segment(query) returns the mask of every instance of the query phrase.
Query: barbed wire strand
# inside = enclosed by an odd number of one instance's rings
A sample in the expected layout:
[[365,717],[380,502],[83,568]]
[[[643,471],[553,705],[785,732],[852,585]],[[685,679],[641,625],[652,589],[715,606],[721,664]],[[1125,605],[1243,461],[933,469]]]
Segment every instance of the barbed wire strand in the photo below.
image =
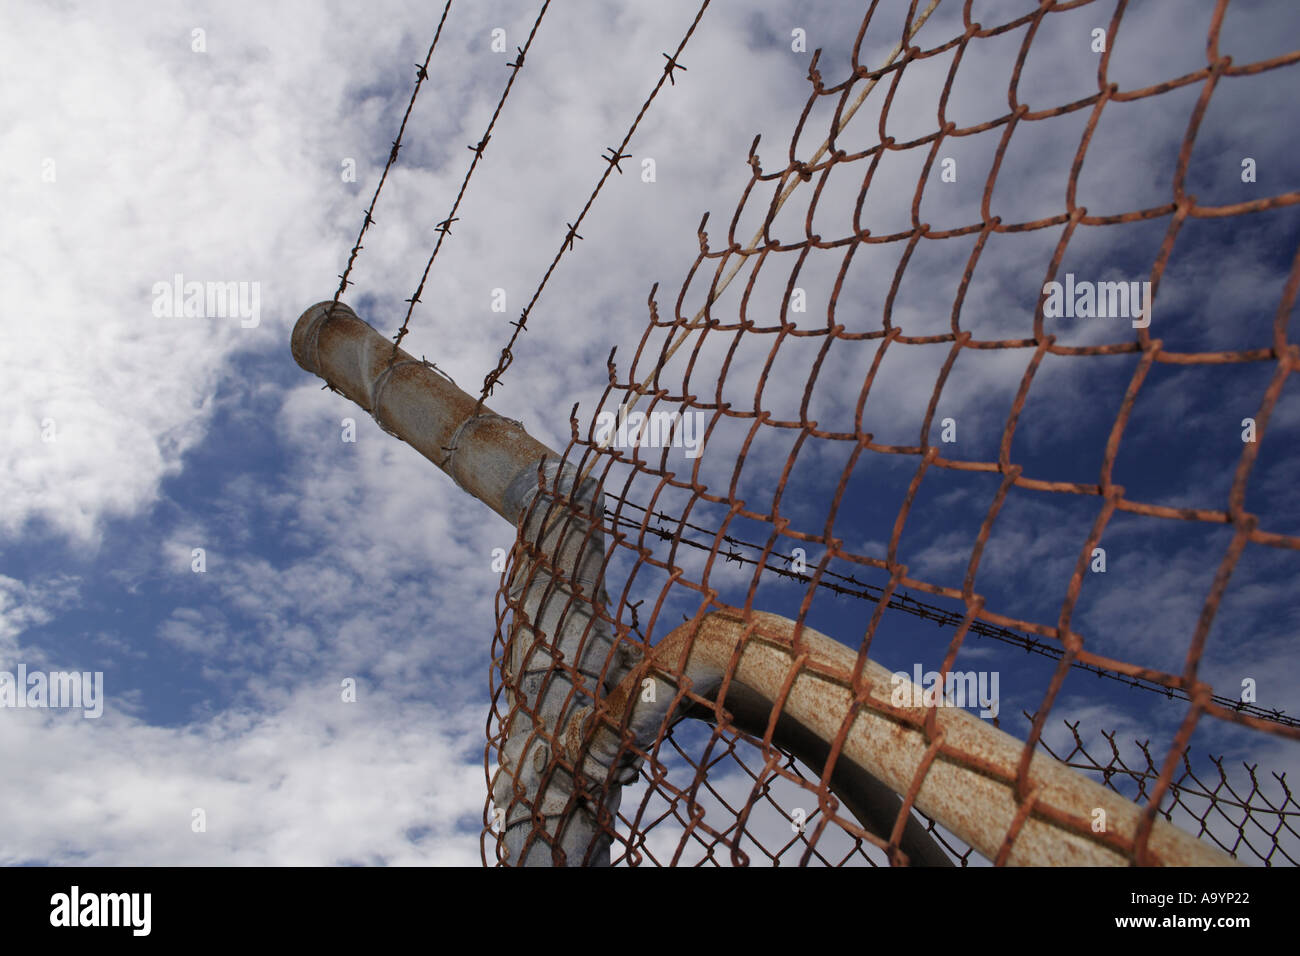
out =
[[343,273],[339,275],[340,282],[334,294],[329,313],[331,315],[349,284],[349,276],[363,246],[362,241],[369,228],[376,222],[373,216],[379,197],[387,180],[389,171],[396,162],[406,128],[423,83],[428,77],[428,68],[440,38],[453,0],[446,0],[432,40],[422,64],[417,64],[417,73],[415,82],[396,136],[391,145],[389,155],[364,216],[362,224],[348,257]]
[[408,308],[398,331],[394,337],[394,343],[389,362],[390,368],[396,360],[401,341],[408,333],[408,327],[415,306],[419,301],[434,262],[453,223],[457,221],[456,215],[471,179],[486,149],[497,121],[504,107],[543,19],[550,5],[551,0],[545,0],[541,6],[523,46],[517,48],[517,58],[507,65],[511,72],[483,134],[477,143],[468,147],[474,154],[447,216],[435,226],[438,237],[427,261],[416,289],[407,300]]
[[[675,532],[616,514],[607,533],[616,534],[619,527],[633,528],[702,552],[713,552],[716,545],[695,540],[681,533],[684,529],[711,536],[729,547],[718,553],[726,562],[759,567],[785,579],[821,588],[837,595],[877,603],[884,601],[888,609],[900,611],[943,627],[958,627],[964,619],[963,615],[902,593],[859,580],[856,576],[825,570],[818,576],[795,570],[796,556],[753,542],[749,542],[658,512],[649,512],[650,516],[660,521],[675,522],[679,530]],[[971,632],[1055,661],[1064,658],[1064,650],[1027,634],[976,619],[968,626]],[[1087,661],[1073,660],[1069,665],[1074,669],[1120,683],[1129,688],[1156,693],[1168,699],[1192,700],[1186,690],[1162,685],[1137,676],[1123,674]],[[1300,727],[1300,720],[1281,710],[1271,709],[1220,695],[1212,695],[1212,699],[1221,706],[1287,727]],[[629,499],[606,492],[605,497],[621,506],[645,513],[649,510]],[[759,552],[769,559],[751,557],[737,552],[736,547]],[[780,563],[767,563],[771,558]]]
[[667,61],[657,82],[643,103],[618,147],[607,147],[611,155],[600,157],[606,162],[606,166],[575,220],[566,224],[567,231],[549,265],[517,321],[510,323],[514,330],[500,353],[497,366],[486,375],[475,411],[476,415],[494,390],[501,377],[513,362],[513,349],[520,335],[527,328],[527,320],[563,256],[572,249],[575,239],[583,239],[577,231],[596,200],[604,185],[614,171],[622,172],[619,163],[630,156],[624,152],[666,80],[674,84],[673,72],[678,69],[687,70],[678,60],[694,34],[712,0],[703,0],[694,17],[673,54],[662,53]]

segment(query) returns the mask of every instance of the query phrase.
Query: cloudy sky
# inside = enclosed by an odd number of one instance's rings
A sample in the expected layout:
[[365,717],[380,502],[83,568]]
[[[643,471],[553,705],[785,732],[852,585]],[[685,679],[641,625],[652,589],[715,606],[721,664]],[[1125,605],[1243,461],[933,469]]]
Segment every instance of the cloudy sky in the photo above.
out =
[[[0,709],[0,862],[102,864],[477,864],[486,785],[482,763],[497,574],[491,552],[512,543],[514,530],[291,361],[288,334],[303,309],[333,295],[443,4],[440,2],[16,3],[0,41],[0,223],[0,357],[7,386],[0,395],[0,669],[103,671],[105,712]],[[842,2],[714,0],[646,118],[535,307],[492,406],[563,449],[574,403],[584,429],[606,401],[606,357],[615,345],[620,377],[645,377],[662,340],[655,331],[634,368],[654,282],[661,313],[693,315],[707,294],[708,276],[688,276],[704,211],[714,248],[761,226],[767,197],[740,205],[754,135],[765,172],[782,168],[808,94],[811,50],[827,85],[846,81],[863,10]],[[698,0],[629,4],[566,1],[549,7],[422,294],[404,344],[475,393],[601,172],[697,11]],[[386,335],[396,330],[521,45],[541,0],[455,1],[343,300]],[[1241,419],[1256,415],[1277,362],[1155,365],[1136,402],[1114,470],[1130,501],[1223,510],[1242,449]],[[1095,653],[1177,674],[1231,529],[1122,513],[1106,529],[1107,573],[1088,576],[1072,624]],[[1290,205],[1241,217],[1189,219],[1170,253],[1148,330],[1172,352],[1268,349],[1300,230]],[[808,386],[824,338],[768,335],[722,333],[676,355],[662,374],[707,400],[763,410],[797,422],[802,401],[824,431],[849,431],[880,339],[837,340]],[[1200,127],[1184,185],[1201,206],[1222,206],[1300,191],[1300,167],[1288,142],[1299,66],[1221,80]],[[1296,550],[1248,544],[1210,633],[1200,676],[1230,698],[1252,679],[1260,706],[1300,714]],[[1096,482],[1106,441],[1138,358],[1046,356],[1029,392],[1012,456],[1036,480]],[[976,587],[994,612],[1053,627],[1099,498],[1014,489],[981,561]],[[1078,177],[1076,202],[1099,216],[1168,204],[1178,153],[1202,83],[1105,109]],[[959,589],[998,476],[937,468],[924,481],[897,550],[913,578]],[[992,235],[964,294],[960,324],[981,339],[1027,338],[1061,226]],[[1090,108],[1020,125],[1003,157],[989,209],[1006,224],[1057,216]],[[957,423],[946,457],[993,462],[1032,349],[963,351],[932,417]],[[1212,3],[1164,0],[1127,12],[1108,75],[1124,91],[1202,69]],[[906,232],[927,148],[887,152],[860,209],[855,207],[869,160],[846,163],[825,182],[811,220],[822,239]],[[1047,738],[1069,741],[1065,719],[1165,754],[1187,705],[1077,672],[1064,684]],[[1096,92],[1091,30],[1109,24],[1114,4],[1104,1],[1045,21],[1021,70],[1018,99],[1038,111]],[[951,343],[891,345],[860,414],[879,445],[915,445]],[[795,431],[762,428],[741,470],[736,463],[750,421],[725,418],[697,463],[677,456],[672,467],[768,513]],[[853,467],[834,530],[846,553],[883,559],[916,456],[868,453]],[[1273,413],[1245,499],[1265,532],[1300,535],[1300,397],[1289,380]],[[944,335],[977,235],[918,243],[890,306],[906,336]],[[1170,216],[1078,230],[1058,270],[1101,281],[1148,279]],[[1002,126],[944,144],[957,179],[930,172],[918,214],[935,231],[977,224]],[[945,107],[958,128],[1007,114],[1009,81],[1027,27],[970,44]],[[1052,665],[972,636],[956,666],[1001,672],[1001,726],[1018,734],[1041,701]],[[905,242],[863,245],[846,274],[833,319],[849,333],[878,330]],[[781,505],[797,530],[822,535],[849,443],[814,439],[792,473]],[[1229,6],[1219,45],[1238,65],[1290,53],[1300,11],[1280,0]],[[932,133],[952,52],[910,65],[884,123],[897,143]],[[1299,763],[1293,742],[1205,719],[1192,740],[1197,752],[1258,765],[1263,787]],[[890,669],[938,668],[952,631],[889,611],[872,654]],[[767,262],[744,299],[745,272],[711,308],[715,318],[775,326],[797,252]],[[156,288],[176,278],[256,289],[243,315],[170,315]],[[844,251],[814,250],[797,274],[808,308],[787,320],[823,331]],[[874,605],[818,592],[808,623],[856,647]],[[1046,320],[1063,345],[1133,342],[1137,332],[1124,320]],[[849,154],[878,144],[887,83],[880,83],[838,140]],[[861,44],[860,61],[878,66],[898,39],[905,3],[885,3]],[[930,48],[962,34],[961,4],[944,0],[914,42]],[[794,616],[807,588],[765,575],[756,607]],[[802,240],[813,186],[804,184],[773,223],[774,237]],[[808,158],[831,128],[833,96],[810,113],[794,154]],[[752,566],[716,567],[719,601],[744,602]],[[974,3],[975,20],[1002,24],[1034,7],[1031,1]],[[695,610],[691,594],[672,589],[652,641]],[[825,568],[879,584],[887,577],[836,557]],[[727,508],[696,503],[690,521],[717,528]],[[771,530],[739,518],[730,533],[762,544]],[[642,573],[629,600],[656,597],[664,580]],[[691,496],[667,491],[656,507],[684,510]],[[646,502],[657,484],[643,475],[628,496]],[[699,553],[679,556],[688,577],[703,572]],[[749,789],[734,771],[719,788]]]

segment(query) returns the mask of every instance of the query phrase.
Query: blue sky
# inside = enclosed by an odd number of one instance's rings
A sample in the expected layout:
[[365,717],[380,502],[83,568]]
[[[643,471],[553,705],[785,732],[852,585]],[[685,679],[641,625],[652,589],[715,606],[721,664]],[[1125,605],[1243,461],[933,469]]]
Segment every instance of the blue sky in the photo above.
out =
[[[0,278],[11,304],[0,327],[8,434],[0,476],[0,668],[104,670],[107,702],[103,719],[51,711],[0,711],[0,763],[17,768],[0,799],[0,861],[106,864],[476,864],[486,785],[482,766],[496,574],[491,549],[511,545],[513,530],[291,361],[288,332],[304,308],[332,294],[440,11],[406,3],[306,3],[179,5],[19,5],[0,45],[8,127],[0,137],[5,216]],[[804,28],[827,83],[843,79],[861,14],[854,4],[715,3],[632,143],[627,175],[612,177],[535,310],[493,406],[563,448],[574,402],[585,425],[601,406],[611,345],[626,376],[647,319],[645,295],[658,280],[660,310],[670,310],[698,249],[694,230],[705,209],[718,245],[748,177],[746,154],[756,132],[765,169],[779,168],[807,94],[808,53],[790,51],[790,30]],[[619,141],[698,6],[676,0],[653,5],[563,4],[550,9],[402,343],[475,392],[601,169],[600,152]],[[521,45],[539,3],[455,4],[344,300],[385,334],[395,329],[508,71],[489,41],[495,27]],[[1230,532],[1202,524],[1120,514],[1107,529],[1108,573],[1087,578],[1074,625],[1098,652],[1176,673]],[[1221,509],[1241,450],[1240,419],[1256,413],[1274,362],[1208,367],[1157,365],[1145,380],[1114,473],[1134,501]],[[1155,301],[1152,331],[1172,351],[1266,348],[1300,229],[1294,208],[1186,223]],[[1227,204],[1300,190],[1287,129],[1293,113],[1293,67],[1222,81],[1202,124],[1186,185],[1202,205]],[[1201,674],[1229,697],[1251,676],[1261,705],[1297,714],[1295,551],[1248,545],[1211,633]],[[992,610],[1052,625],[1099,499],[1012,490],[976,579]],[[1034,478],[1091,482],[1136,356],[1045,358],[1015,438],[1013,457]],[[1171,172],[1199,84],[1144,101],[1108,106],[1079,179],[1079,202],[1098,215],[1168,202]],[[997,478],[935,469],[927,476],[900,543],[900,558],[919,579],[957,587]],[[1059,227],[990,238],[965,297],[961,324],[983,338],[1026,337]],[[1023,126],[1005,156],[991,207],[1008,222],[1057,214],[1087,110]],[[1127,12],[1110,77],[1129,90],[1201,68],[1210,5],[1162,2]],[[934,417],[957,419],[956,458],[992,460],[1029,351],[962,353]],[[1020,94],[1035,110],[1068,102],[1096,89],[1089,30],[1110,20],[1111,3],[1050,17],[1025,64]],[[1167,748],[1186,705],[1074,673],[1052,716]],[[1300,534],[1300,401],[1290,380],[1272,419],[1246,498],[1266,531]],[[914,444],[947,345],[891,347],[863,416],[879,443]],[[870,453],[858,461],[834,531],[849,552],[880,558],[916,460]],[[910,336],[944,333],[974,238],[921,243],[905,274],[892,314]],[[1060,269],[1099,279],[1145,279],[1168,224],[1167,217],[1078,231]],[[260,284],[261,320],[156,318],[151,286],[174,276]],[[959,126],[1001,116],[1021,31],[972,45],[948,109]],[[936,228],[974,223],[999,130],[952,142],[958,182],[927,184],[920,215]],[[970,637],[957,666],[1001,671],[1002,727],[1020,734],[1051,673],[1042,659]],[[1220,43],[1239,64],[1288,52],[1298,14],[1282,2],[1230,6]],[[846,444],[820,440],[802,455],[782,507],[800,531],[821,532]],[[821,428],[846,427],[878,341],[836,343],[811,394]],[[835,316],[850,332],[875,328],[904,242],[862,248]],[[862,216],[876,234],[907,227],[922,150],[888,154]],[[952,632],[888,611],[872,654],[889,668],[937,667]],[[1295,744],[1204,719],[1192,746],[1280,773],[1296,766]],[[931,132],[948,58],[910,66],[888,121],[897,140]],[[796,418],[819,338],[783,342],[761,402],[777,418]],[[770,428],[751,451],[738,494],[765,512],[794,432]],[[723,399],[749,408],[774,336],[747,336],[725,380]],[[864,162],[828,182],[815,225],[825,237],[847,235]],[[855,646],[873,606],[819,592],[808,621]],[[825,328],[827,296],[843,256],[814,254],[799,273],[809,301],[799,327]],[[709,439],[699,480],[726,488],[747,423],[728,423]],[[751,300],[755,322],[772,324],[795,254],[765,264]],[[1067,344],[1133,340],[1127,323],[1061,321],[1053,330]],[[691,382],[710,395],[731,341],[719,332],[702,345]],[[876,142],[883,84],[843,133],[845,150]],[[793,616],[805,588],[765,574],[759,607]],[[924,47],[959,34],[960,5],[945,0],[916,41]],[[898,36],[892,21],[872,26],[861,59],[878,63]],[[797,191],[773,232],[799,239],[809,199]],[[752,568],[718,568],[720,599],[743,598]],[[674,590],[654,639],[694,610],[692,596]],[[982,22],[1003,22],[1032,3],[975,4]],[[831,116],[819,106],[798,152],[818,146]],[[742,281],[711,307],[734,323]],[[885,575],[835,560],[830,568],[878,584]],[[730,532],[763,543],[769,530],[742,518]],[[747,240],[763,208],[751,201],[735,233]],[[690,520],[715,527],[725,508],[697,505]],[[640,574],[633,599],[656,595],[662,578]],[[607,587],[617,593],[632,563],[620,556]],[[682,309],[701,302],[708,279],[694,278]],[[1241,157],[1257,160],[1258,182],[1240,182]],[[341,679],[358,681],[357,703],[340,701]],[[635,174],[643,157],[657,160],[654,184]],[[494,288],[507,290],[508,314],[490,311]],[[357,419],[357,442],[339,440],[344,417]],[[665,369],[680,384],[689,349]],[[205,549],[206,571],[191,570],[193,548]],[[719,787],[748,789],[734,772]]]

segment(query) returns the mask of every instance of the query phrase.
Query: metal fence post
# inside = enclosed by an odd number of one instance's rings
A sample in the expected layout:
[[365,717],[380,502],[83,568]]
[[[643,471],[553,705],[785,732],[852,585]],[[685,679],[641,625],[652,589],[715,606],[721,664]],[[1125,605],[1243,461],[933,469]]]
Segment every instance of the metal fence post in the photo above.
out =
[[[610,839],[597,818],[603,814],[584,793],[581,785],[554,757],[564,752],[561,733],[572,713],[592,701],[594,689],[612,690],[630,669],[634,657],[615,651],[609,625],[594,609],[604,598],[600,578],[604,563],[603,509],[594,480],[574,492],[576,472],[559,454],[532,438],[521,424],[483,407],[430,364],[396,348],[343,303],[321,302],[305,311],[294,327],[291,346],[295,361],[371,414],[381,428],[411,445],[465,489],[515,526],[527,515],[522,539],[530,552],[515,566],[511,594],[517,612],[505,663],[511,714],[501,765],[492,787],[496,807],[503,808],[507,859],[515,865],[608,864]],[[614,785],[603,794],[604,813],[617,810],[620,788]]]

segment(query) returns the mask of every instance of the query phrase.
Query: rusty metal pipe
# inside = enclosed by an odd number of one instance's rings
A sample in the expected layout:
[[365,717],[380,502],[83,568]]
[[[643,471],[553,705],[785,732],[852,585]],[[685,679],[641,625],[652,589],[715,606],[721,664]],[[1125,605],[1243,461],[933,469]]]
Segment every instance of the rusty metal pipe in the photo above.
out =
[[[676,628],[656,645],[650,657],[598,705],[580,710],[565,729],[568,754],[587,776],[599,779],[608,769],[625,763],[627,736],[643,747],[658,738],[663,722],[699,715],[700,705],[671,713],[680,685],[714,702],[725,686],[724,705],[731,723],[762,737],[775,702],[782,708],[773,741],[786,749],[801,739],[833,742],[851,711],[857,653],[805,625],[795,651],[795,622],[774,614],[753,611],[748,620],[736,611],[718,611]],[[1012,788],[1024,743],[957,707],[938,707],[937,724],[947,746],[996,770],[1002,780],[940,754],[929,768],[916,799],[916,806],[989,859],[996,858],[1020,808]],[[878,709],[859,707],[836,764],[847,763],[841,780],[879,780],[895,794],[906,794],[929,744],[920,730],[887,716],[893,693],[892,672],[868,659],[858,680]],[[1138,806],[1042,753],[1033,756],[1028,774],[1036,805],[1088,820],[1096,807],[1105,811],[1108,831],[1131,844],[1143,811]],[[1009,865],[1127,866],[1131,860],[1113,847],[1031,811],[1005,860]],[[1147,844],[1152,859],[1164,866],[1235,866],[1233,858],[1158,818]],[[924,706],[901,708],[918,722],[927,715]],[[896,814],[867,828],[889,833]],[[858,816],[878,817],[885,805],[878,803]],[[781,696],[792,669],[798,667],[787,697]],[[654,681],[655,693],[646,694],[646,677]],[[906,831],[900,845],[908,853]]]
[[[574,489],[577,473],[559,454],[531,437],[520,424],[483,407],[430,365],[398,349],[342,303],[321,302],[306,310],[295,325],[290,346],[296,361],[367,411],[384,430],[408,443],[470,493],[520,529],[526,552],[513,569],[511,598],[518,609],[504,665],[510,714],[498,772],[492,784],[494,803],[505,811],[504,854],[513,865],[608,864],[610,838],[599,824],[594,805],[570,806],[577,781],[554,761],[556,733],[583,702],[614,687],[636,659],[615,647],[608,622],[594,612],[606,600],[600,580],[604,562],[603,499],[594,480]],[[617,810],[619,793],[616,787],[604,795],[605,810]]]
[[513,524],[517,522],[519,502],[509,500],[506,492],[522,472],[535,472],[542,459],[559,460],[561,456],[529,435],[519,422],[502,417],[485,406],[475,415],[476,401],[428,364],[397,348],[395,357],[392,343],[357,316],[345,303],[321,302],[305,311],[294,327],[291,342],[292,355],[303,369],[320,377],[366,411],[386,431],[403,440],[453,478],[455,482]]

